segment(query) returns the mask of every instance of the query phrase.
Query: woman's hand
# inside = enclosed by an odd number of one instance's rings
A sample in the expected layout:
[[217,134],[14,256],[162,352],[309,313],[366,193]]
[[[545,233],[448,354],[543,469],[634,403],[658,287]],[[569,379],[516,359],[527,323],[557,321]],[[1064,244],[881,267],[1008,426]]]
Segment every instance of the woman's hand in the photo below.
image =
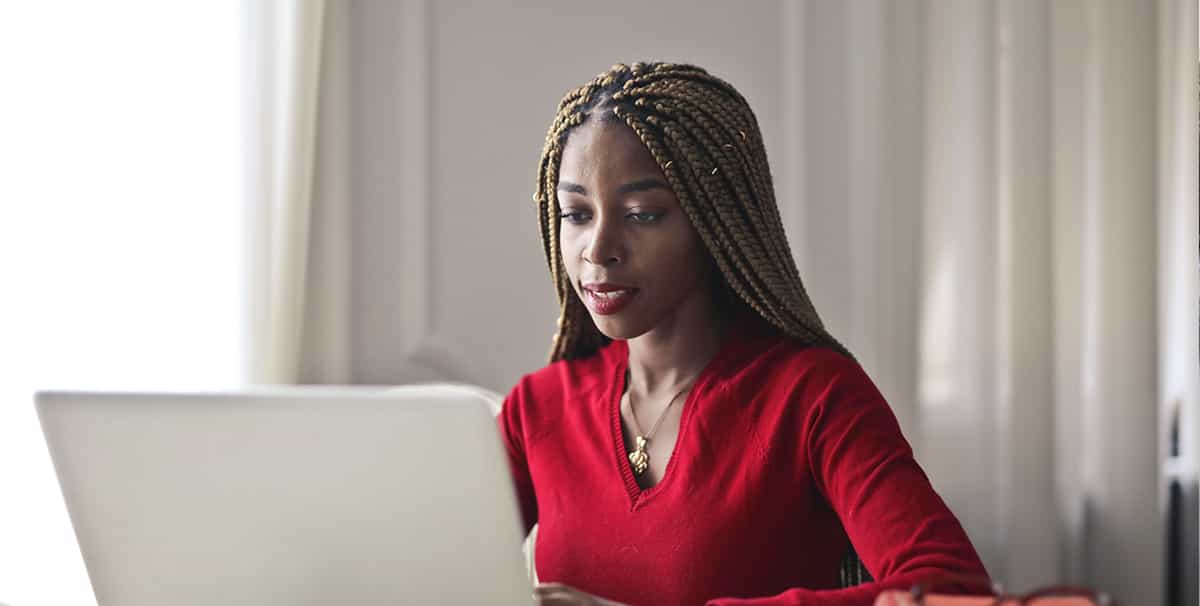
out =
[[625,606],[626,605],[586,593],[569,586],[559,583],[541,583],[535,587],[534,595],[536,603],[540,606]]

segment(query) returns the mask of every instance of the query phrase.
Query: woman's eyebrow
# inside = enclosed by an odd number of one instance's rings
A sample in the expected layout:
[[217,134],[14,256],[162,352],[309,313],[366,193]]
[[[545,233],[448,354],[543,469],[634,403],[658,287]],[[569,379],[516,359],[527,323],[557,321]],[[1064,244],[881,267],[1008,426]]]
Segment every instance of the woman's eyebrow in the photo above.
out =
[[655,189],[664,189],[671,192],[670,186],[661,180],[656,178],[648,178],[624,184],[618,187],[617,192],[621,194],[633,193]]
[[[670,186],[665,182],[657,178],[646,178],[621,185],[617,189],[617,193],[624,194],[640,192],[655,189],[663,189],[671,192]],[[587,190],[581,185],[568,181],[560,180],[557,186],[557,190],[576,194],[587,195]]]
[[586,189],[581,185],[564,180],[560,180],[557,186],[557,190],[571,193],[575,193],[583,195],[586,195]]

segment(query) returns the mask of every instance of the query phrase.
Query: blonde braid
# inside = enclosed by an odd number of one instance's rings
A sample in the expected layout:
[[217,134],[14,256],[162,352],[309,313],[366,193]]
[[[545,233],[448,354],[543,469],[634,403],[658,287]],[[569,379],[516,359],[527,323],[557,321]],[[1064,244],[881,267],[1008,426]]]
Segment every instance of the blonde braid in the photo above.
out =
[[828,346],[848,356],[852,355],[825,329],[805,289],[789,247],[776,201],[769,167],[757,120],[745,98],[731,85],[694,65],[663,63],[618,64],[562,97],[545,140],[534,198],[544,252],[560,304],[560,314],[550,354],[551,361],[587,357],[610,341],[597,328],[571,285],[561,255],[557,185],[562,152],[571,129],[592,118],[628,126],[638,136],[665,175],[684,212],[713,259],[730,294],[783,333],[812,345]]

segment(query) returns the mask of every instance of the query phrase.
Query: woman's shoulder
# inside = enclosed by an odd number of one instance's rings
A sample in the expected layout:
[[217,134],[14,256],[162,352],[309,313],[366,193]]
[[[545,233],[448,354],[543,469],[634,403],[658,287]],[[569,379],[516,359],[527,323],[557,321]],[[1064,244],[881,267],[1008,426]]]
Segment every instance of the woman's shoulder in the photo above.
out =
[[560,401],[578,396],[610,384],[610,375],[615,367],[617,352],[625,342],[613,341],[588,357],[554,361],[539,369],[523,375],[509,393],[508,399],[534,399]]
[[811,400],[830,390],[844,387],[871,385],[871,381],[857,361],[843,351],[831,345],[810,343],[798,338],[781,334],[771,334],[744,343],[740,351],[735,353],[724,373],[727,387],[742,394],[757,393],[772,399],[796,400]]
[[611,343],[597,353],[584,358],[556,361],[521,377],[504,400],[501,413],[511,432],[520,432],[527,444],[564,427],[564,417],[577,414],[601,401],[604,390],[613,384],[611,374],[613,370],[612,351],[606,351],[615,346]]
[[861,371],[861,367],[855,359],[831,345],[807,343],[799,339],[789,337],[781,340],[775,361],[776,364],[807,372],[822,373],[839,373]]
[[772,327],[764,327],[766,322],[759,322],[743,334],[735,336],[731,345],[732,355],[737,365],[756,367],[775,372],[783,371],[785,375],[792,375],[796,372],[831,372],[859,368],[855,359],[833,344],[815,343],[782,332]]
[[756,367],[767,372],[780,373],[785,377],[794,376],[798,372],[829,372],[858,368],[857,361],[836,343],[811,342],[796,336],[787,334],[755,313],[744,310],[737,313],[729,332],[731,337],[728,343],[729,357],[733,367]]

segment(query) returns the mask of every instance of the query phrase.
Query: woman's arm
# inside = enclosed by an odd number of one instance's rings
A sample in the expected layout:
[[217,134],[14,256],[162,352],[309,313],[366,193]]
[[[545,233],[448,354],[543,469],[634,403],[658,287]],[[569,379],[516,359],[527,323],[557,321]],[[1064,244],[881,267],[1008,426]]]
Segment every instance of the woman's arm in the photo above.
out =
[[890,407],[857,363],[840,355],[830,363],[834,366],[817,381],[806,381],[797,387],[794,396],[809,404],[802,431],[805,452],[815,485],[835,510],[859,556],[877,582],[839,590],[790,589],[778,595],[748,599],[723,598],[710,601],[708,606],[772,606],[795,605],[834,606],[870,606],[881,591],[893,588],[906,589],[917,583],[951,572],[986,576],[986,571],[962,527],[933,488],[915,459]]
[[526,405],[527,389],[527,379],[523,379],[506,397],[497,419],[498,427],[508,460],[514,487],[524,526],[524,534],[527,535],[538,519],[537,503],[532,480],[526,458],[525,435],[523,424],[523,412]]

